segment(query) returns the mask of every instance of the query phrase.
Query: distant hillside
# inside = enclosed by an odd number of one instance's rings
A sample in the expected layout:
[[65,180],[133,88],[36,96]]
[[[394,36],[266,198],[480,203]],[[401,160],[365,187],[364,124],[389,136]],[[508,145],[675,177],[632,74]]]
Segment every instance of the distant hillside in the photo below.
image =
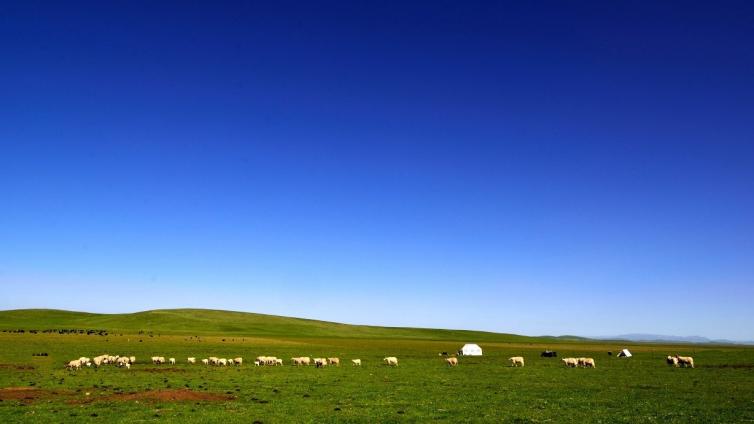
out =
[[597,339],[606,340],[622,340],[636,342],[667,343],[681,343],[704,344],[754,344],[752,341],[735,341],[724,339],[711,339],[699,336],[680,336],[664,335],[635,333],[606,337],[600,337]]
[[169,334],[204,335],[237,335],[267,337],[329,337],[438,340],[515,342],[522,343],[588,340],[571,336],[561,339],[557,337],[530,337],[517,335],[476,331],[386,327],[353,325],[297,318],[240,312],[198,309],[182,309],[156,310],[126,314],[102,314],[40,309],[0,311],[0,330],[31,329],[41,330],[50,329],[104,329],[112,332],[135,333],[141,331]]

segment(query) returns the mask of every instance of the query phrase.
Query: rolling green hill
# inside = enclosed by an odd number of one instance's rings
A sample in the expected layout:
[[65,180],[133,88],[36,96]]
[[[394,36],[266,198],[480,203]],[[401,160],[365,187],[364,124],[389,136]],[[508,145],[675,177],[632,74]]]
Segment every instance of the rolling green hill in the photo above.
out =
[[241,312],[199,309],[182,309],[156,310],[125,314],[102,314],[42,309],[0,311],[0,330],[31,329],[41,330],[50,329],[103,329],[111,332],[134,333],[141,331],[169,334],[196,335],[230,335],[268,337],[326,337],[392,339],[453,340],[516,342],[520,343],[585,340],[577,337],[531,337],[508,334],[461,330],[387,327],[352,325],[305,319]]

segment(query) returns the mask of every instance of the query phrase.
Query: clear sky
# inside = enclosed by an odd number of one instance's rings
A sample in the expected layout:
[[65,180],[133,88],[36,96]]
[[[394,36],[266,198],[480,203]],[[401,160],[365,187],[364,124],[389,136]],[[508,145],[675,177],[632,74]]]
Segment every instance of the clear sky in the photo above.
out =
[[672,2],[351,2],[40,2],[23,0],[0,3],[0,309],[42,307],[107,312],[183,307],[232,309],[357,323],[475,329],[528,334],[607,335],[634,332],[754,339],[754,4],[748,1]]

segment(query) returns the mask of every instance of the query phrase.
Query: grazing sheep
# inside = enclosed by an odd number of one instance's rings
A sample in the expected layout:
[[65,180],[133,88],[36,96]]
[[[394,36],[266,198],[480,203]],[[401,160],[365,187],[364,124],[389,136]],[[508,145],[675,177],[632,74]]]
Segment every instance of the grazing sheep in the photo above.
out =
[[130,364],[134,364],[136,361],[136,357],[134,356],[130,356],[129,359]]
[[66,368],[78,370],[79,369],[81,365],[79,360],[71,360],[73,361],[69,361],[66,365]]
[[694,362],[693,357],[687,356],[679,356],[677,355],[675,356],[678,361],[679,366],[684,367],[689,367],[694,368]]
[[130,369],[131,365],[130,363],[126,363],[125,366],[127,369]]
[[519,367],[524,367],[524,358],[520,356],[516,356],[518,357],[510,357],[509,360],[511,362],[511,366],[516,367],[521,366]]
[[458,365],[458,359],[455,357],[449,357],[445,359],[445,361],[448,365],[449,366],[453,367]]
[[301,365],[301,358],[296,357],[292,357],[291,360],[291,365],[297,366]]
[[395,357],[386,357],[382,360],[384,361],[386,365],[391,366],[398,366],[398,359]]
[[218,358],[217,365],[220,366],[227,366],[228,364],[228,363],[227,359],[223,358],[219,359]]
[[302,365],[309,366],[311,363],[311,358],[309,357],[301,357],[299,358],[300,360]]
[[170,365],[175,365],[176,363],[176,362],[175,358],[169,358],[169,361]]
[[277,366],[282,366],[283,364],[283,360],[278,358],[275,358],[275,360],[274,365]]
[[340,362],[339,358],[327,358],[328,364],[331,365],[339,366]]
[[327,360],[324,358],[314,358],[315,367],[318,368],[322,368],[328,365]]
[[362,366],[361,359],[352,359],[352,361],[351,361],[353,366]]
[[667,356],[666,361],[667,364],[672,366],[677,367],[679,366],[679,359],[674,356]]
[[207,358],[203,359],[202,360],[202,364],[207,365],[209,365],[209,359],[205,359]]
[[196,362],[196,361],[195,357],[190,357],[186,359],[189,364],[195,364]]
[[259,360],[255,360],[254,363],[255,366],[260,366],[261,364],[261,362]]
[[578,360],[575,358],[563,358],[562,361],[566,367],[572,367],[574,368],[578,366]]
[[233,359],[234,364],[238,365],[242,365],[243,361],[243,359],[242,357],[238,357]]
[[578,365],[583,367],[586,368],[596,368],[596,366],[595,362],[593,358],[578,358]]

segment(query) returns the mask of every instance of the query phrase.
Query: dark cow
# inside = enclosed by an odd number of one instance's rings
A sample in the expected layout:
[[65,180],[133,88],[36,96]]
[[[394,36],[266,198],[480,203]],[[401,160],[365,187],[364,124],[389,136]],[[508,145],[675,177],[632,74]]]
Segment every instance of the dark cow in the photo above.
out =
[[556,351],[546,350],[541,353],[541,357],[557,357],[557,353]]

